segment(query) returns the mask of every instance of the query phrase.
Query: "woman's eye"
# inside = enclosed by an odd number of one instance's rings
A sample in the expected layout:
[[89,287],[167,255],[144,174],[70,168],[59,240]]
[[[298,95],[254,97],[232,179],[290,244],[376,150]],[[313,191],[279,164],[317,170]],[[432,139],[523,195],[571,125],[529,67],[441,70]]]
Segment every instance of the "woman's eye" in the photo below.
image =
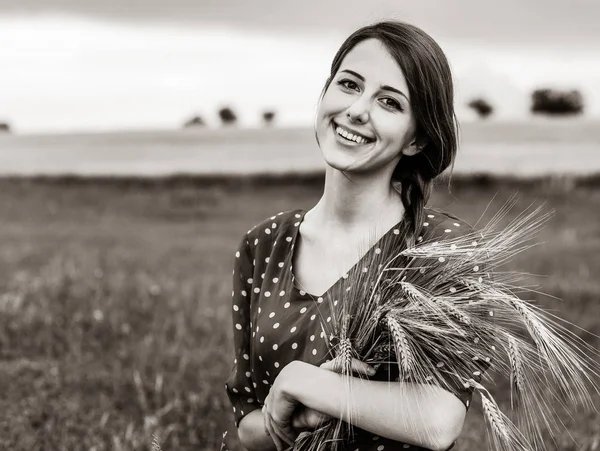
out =
[[384,104],[388,107],[399,110],[401,111],[402,109],[401,105],[394,99],[390,98],[387,98],[383,99]]
[[338,83],[347,89],[354,90],[358,89],[358,85],[354,82],[352,80],[342,79],[344,80],[340,80]]

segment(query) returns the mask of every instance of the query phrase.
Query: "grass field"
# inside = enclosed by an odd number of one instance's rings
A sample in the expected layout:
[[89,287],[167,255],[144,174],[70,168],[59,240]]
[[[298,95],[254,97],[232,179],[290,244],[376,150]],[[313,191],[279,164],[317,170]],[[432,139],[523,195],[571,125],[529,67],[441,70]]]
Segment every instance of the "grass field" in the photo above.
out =
[[[230,281],[234,248],[243,233],[255,223],[282,210],[311,207],[321,192],[320,177],[288,180],[212,180],[188,178],[155,180],[115,179],[0,179],[0,310],[0,346],[2,361],[0,373],[0,449],[17,451],[44,450],[150,450],[154,433],[163,450],[219,450],[223,431],[228,430],[229,450],[240,450],[223,386],[232,364]],[[570,183],[566,180],[510,181],[482,177],[456,181],[451,194],[441,185],[430,203],[475,223],[493,197],[492,211],[518,190],[522,196],[519,207],[544,202],[557,213],[539,239],[546,242],[510,263],[511,268],[542,275],[533,279],[543,290],[564,300],[543,299],[543,303],[563,317],[600,336],[600,187],[592,179],[584,183]],[[563,432],[557,443],[547,443],[547,450],[600,450],[600,415],[573,409],[572,416],[563,418],[573,438]],[[457,450],[482,450],[484,435],[478,404],[473,406]],[[499,383],[496,395],[505,404],[507,400]],[[600,339],[585,336],[595,346],[600,348]]]

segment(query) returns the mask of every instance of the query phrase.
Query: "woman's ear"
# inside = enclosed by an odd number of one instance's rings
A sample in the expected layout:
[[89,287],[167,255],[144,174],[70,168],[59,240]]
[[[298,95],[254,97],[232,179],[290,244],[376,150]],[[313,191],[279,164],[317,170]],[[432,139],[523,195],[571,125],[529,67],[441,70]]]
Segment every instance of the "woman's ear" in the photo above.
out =
[[402,150],[402,154],[406,156],[413,156],[417,154],[423,150],[423,146],[418,142],[415,140],[412,142]]

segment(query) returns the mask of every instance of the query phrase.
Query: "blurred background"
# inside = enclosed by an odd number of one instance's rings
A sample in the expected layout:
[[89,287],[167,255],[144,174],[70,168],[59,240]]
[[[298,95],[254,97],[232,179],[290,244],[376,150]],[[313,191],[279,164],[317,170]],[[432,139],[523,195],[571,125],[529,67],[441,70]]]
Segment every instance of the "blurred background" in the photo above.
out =
[[[515,192],[521,196],[514,214],[529,204],[542,205],[556,213],[538,241],[544,243],[508,263],[509,269],[527,272],[544,293],[533,299],[579,327],[568,326],[590,344],[599,348],[600,192],[600,4],[594,0],[507,0],[500,2],[424,0],[419,2],[338,0],[293,2],[285,0],[153,0],[23,0],[0,3],[0,347],[1,353],[0,448],[13,450],[52,449],[118,450],[161,449],[240,449],[223,386],[232,362],[230,286],[233,253],[243,233],[261,220],[283,210],[312,207],[321,194],[324,164],[311,129],[318,99],[336,49],[355,28],[384,18],[411,22],[431,34],[448,54],[455,77],[457,113],[461,124],[461,144],[451,183],[440,183],[430,203],[480,226]],[[562,418],[568,430],[547,443],[547,450],[600,450],[600,416],[575,407]],[[482,449],[486,434],[475,404],[456,450]],[[507,383],[498,381],[496,398],[508,407]]]

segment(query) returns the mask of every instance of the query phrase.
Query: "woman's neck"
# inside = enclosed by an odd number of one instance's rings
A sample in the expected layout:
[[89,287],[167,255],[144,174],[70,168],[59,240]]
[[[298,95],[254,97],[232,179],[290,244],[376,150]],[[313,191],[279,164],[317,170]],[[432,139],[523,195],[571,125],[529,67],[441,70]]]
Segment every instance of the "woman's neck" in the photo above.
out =
[[358,176],[354,175],[346,176],[340,171],[327,167],[324,190],[322,197],[309,214],[314,217],[315,222],[326,228],[331,227],[339,231],[353,232],[376,228],[388,229],[399,221],[404,213],[404,209],[399,194],[391,185],[389,178],[379,176]]

